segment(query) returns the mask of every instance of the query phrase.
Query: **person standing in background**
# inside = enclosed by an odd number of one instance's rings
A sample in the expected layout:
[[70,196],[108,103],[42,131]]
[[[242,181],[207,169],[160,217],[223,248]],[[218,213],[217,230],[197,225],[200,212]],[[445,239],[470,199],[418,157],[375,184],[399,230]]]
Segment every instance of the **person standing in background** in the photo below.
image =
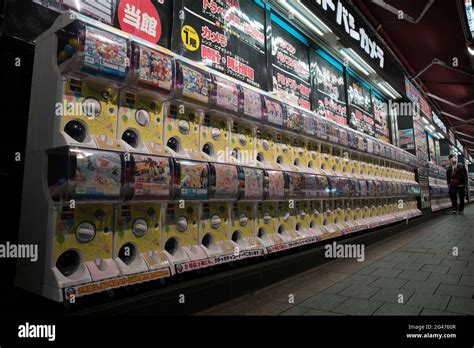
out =
[[[464,206],[465,192],[468,180],[468,175],[465,166],[457,162],[457,156],[453,154],[450,154],[449,157],[450,164],[447,169],[447,183],[449,187],[449,193],[452,204],[452,210],[453,214],[463,214]],[[461,202],[458,205],[458,195]]]

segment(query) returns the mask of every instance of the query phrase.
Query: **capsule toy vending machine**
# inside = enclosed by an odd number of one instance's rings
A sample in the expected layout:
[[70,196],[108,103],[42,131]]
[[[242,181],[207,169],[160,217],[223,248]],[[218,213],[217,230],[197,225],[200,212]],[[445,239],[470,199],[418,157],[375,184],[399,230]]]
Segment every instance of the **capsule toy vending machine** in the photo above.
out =
[[336,215],[334,210],[336,209],[334,201],[330,200],[328,201],[323,201],[323,223],[325,235],[324,234],[324,239],[329,239],[337,237],[342,234],[337,228],[335,221]]
[[278,202],[282,201],[287,202],[288,198],[286,175],[284,171],[278,170],[267,169],[264,171],[265,179],[264,185],[265,193],[265,201],[257,203],[256,229],[258,238],[264,246],[266,251],[270,253],[276,252],[284,248],[284,241],[281,236],[277,233],[278,225]]
[[297,223],[298,217],[297,200],[304,199],[304,175],[298,172],[285,172],[288,190],[288,201],[279,201],[277,206],[278,212],[278,217],[277,224],[278,222],[277,232],[288,246],[290,248],[298,246],[303,242],[303,236],[297,231]]
[[230,205],[239,198],[240,187],[238,167],[232,164],[210,163],[209,167],[210,171],[209,179],[210,181],[210,201],[202,203],[200,219],[200,242],[202,247],[210,259],[212,259],[214,264],[225,262],[225,260],[231,261],[231,257],[236,251],[236,245],[232,242],[230,234],[230,227],[231,223],[230,214]]
[[345,234],[348,232],[348,228],[346,224],[345,223],[345,207],[344,200],[340,199],[341,200],[337,200],[333,201],[334,205],[334,222],[336,230],[338,230],[341,234]]
[[257,147],[258,156],[262,156],[262,163],[265,168],[269,169],[282,170],[281,162],[283,158],[280,158],[281,143],[279,141],[281,136],[280,132],[284,125],[284,113],[283,104],[278,100],[267,95],[263,95],[263,113],[262,128],[261,126],[258,132],[257,143],[256,149]]
[[312,204],[314,200],[318,198],[318,191],[319,179],[318,175],[310,173],[302,173],[303,179],[303,186],[304,190],[303,194],[304,200],[298,200],[296,203],[297,216],[296,229],[299,235],[301,235],[304,240],[304,244],[314,243],[319,240],[317,232],[315,228],[316,223],[313,216],[313,208]]
[[243,166],[239,166],[240,192],[239,201],[233,204],[231,214],[231,237],[237,252],[239,258],[245,258],[261,256],[265,254],[265,246],[263,242],[257,235],[257,230],[258,220],[257,215],[258,205],[263,201],[265,194],[265,173],[263,169],[259,168]]
[[145,154],[131,154],[130,161],[126,162],[127,167],[128,179],[126,202],[115,206],[114,259],[122,275],[129,275],[139,273],[146,273],[152,279],[161,278],[173,274],[174,270],[170,263],[164,250],[161,238],[162,203],[170,201],[172,197],[173,181],[173,162],[171,158]]
[[200,161],[204,161],[208,160],[208,155],[201,151],[200,142],[200,123],[209,107],[212,85],[211,76],[206,70],[186,64],[180,61],[175,61],[175,86],[173,95],[168,112],[165,119],[163,144],[167,146],[173,157]]
[[68,11],[60,15],[49,30],[40,35],[36,41],[25,163],[22,209],[19,238],[22,243],[38,245],[41,259],[35,263],[19,260],[16,281],[17,286],[57,301],[67,300],[73,296],[81,296],[115,287],[114,283],[108,281],[121,275],[113,258],[113,236],[114,230],[113,205],[123,201],[125,180],[123,173],[124,167],[122,152],[125,148],[124,142],[116,139],[117,129],[118,89],[122,87],[129,68],[130,56],[130,41],[122,32],[73,12]]
[[209,156],[210,161],[224,163],[231,163],[233,160],[231,155],[230,140],[230,133],[231,117],[236,117],[239,110],[239,104],[240,92],[239,85],[222,77],[212,75],[212,85],[210,110],[204,114],[204,118],[201,124],[201,150]]
[[163,142],[164,124],[169,112],[169,100],[173,94],[175,77],[175,62],[171,55],[165,49],[151,48],[146,44],[133,41],[131,45],[131,66],[126,79],[126,87],[120,92],[120,104],[117,131],[117,139],[122,140],[126,143],[126,150],[130,152],[141,153],[170,157],[173,153]]
[[174,189],[173,202],[166,204],[164,210],[162,233],[162,242],[166,255],[170,261],[175,267],[177,273],[181,273],[207,267],[212,265],[212,261],[201,244],[199,227],[201,202],[207,202],[209,198],[209,163],[182,159],[175,159],[173,164],[174,168]]

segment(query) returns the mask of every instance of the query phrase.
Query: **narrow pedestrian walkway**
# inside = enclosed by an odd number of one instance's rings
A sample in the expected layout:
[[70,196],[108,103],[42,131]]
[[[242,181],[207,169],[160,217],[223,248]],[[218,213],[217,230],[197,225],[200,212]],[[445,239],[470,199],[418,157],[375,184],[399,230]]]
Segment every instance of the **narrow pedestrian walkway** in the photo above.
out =
[[268,287],[226,303],[211,308],[198,314],[203,315],[474,315],[474,204],[466,207],[464,215],[444,215],[366,248],[364,262],[359,262],[355,259],[337,259]]

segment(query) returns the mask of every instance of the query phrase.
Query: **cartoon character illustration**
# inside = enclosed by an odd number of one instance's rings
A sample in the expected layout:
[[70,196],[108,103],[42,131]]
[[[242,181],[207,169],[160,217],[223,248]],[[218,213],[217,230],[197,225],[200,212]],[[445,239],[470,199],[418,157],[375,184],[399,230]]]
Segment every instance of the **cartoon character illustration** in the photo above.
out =
[[95,42],[95,46],[96,50],[99,54],[101,56],[106,60],[112,62],[114,62],[118,54],[118,48],[116,44],[115,43],[108,40],[101,40],[97,38]]

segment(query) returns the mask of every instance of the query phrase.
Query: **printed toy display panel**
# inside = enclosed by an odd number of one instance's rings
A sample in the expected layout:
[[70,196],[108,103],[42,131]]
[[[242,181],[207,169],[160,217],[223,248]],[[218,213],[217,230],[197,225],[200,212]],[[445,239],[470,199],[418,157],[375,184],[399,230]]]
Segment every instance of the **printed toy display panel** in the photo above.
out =
[[122,177],[122,159],[119,153],[111,152],[91,152],[75,150],[76,164],[76,169],[74,177],[74,191],[73,198],[80,200],[94,200],[98,199],[107,200],[116,200],[121,197]]
[[91,27],[85,27],[84,48],[84,57],[82,70],[91,73],[98,73],[107,76],[124,78],[129,64],[128,51],[128,43],[126,39],[117,35]]
[[213,85],[214,87],[211,100],[212,104],[212,108],[228,113],[237,114],[239,106],[239,102],[240,92],[239,85],[226,79],[213,75]]
[[181,199],[188,200],[194,200],[207,199],[208,197],[209,184],[208,180],[209,174],[209,168],[207,163],[203,162],[198,162],[181,160],[177,162],[178,182],[176,189],[177,196]]
[[233,165],[221,164],[215,163],[211,163],[211,172],[214,178],[211,185],[211,199],[234,199],[238,198],[240,185],[239,174],[237,167]]
[[264,107],[261,94],[251,89],[242,86],[242,97],[241,101],[242,105],[241,107],[242,113],[245,116],[256,120],[261,121],[263,117],[263,109]]
[[170,158],[133,154],[132,175],[132,182],[131,186],[133,190],[133,200],[149,200],[170,199],[172,190],[172,168]]
[[168,56],[156,51],[141,45],[139,45],[134,47],[136,56],[136,67],[138,71],[138,78],[142,87],[148,88],[158,92],[161,94],[170,95],[173,87],[173,60]]

